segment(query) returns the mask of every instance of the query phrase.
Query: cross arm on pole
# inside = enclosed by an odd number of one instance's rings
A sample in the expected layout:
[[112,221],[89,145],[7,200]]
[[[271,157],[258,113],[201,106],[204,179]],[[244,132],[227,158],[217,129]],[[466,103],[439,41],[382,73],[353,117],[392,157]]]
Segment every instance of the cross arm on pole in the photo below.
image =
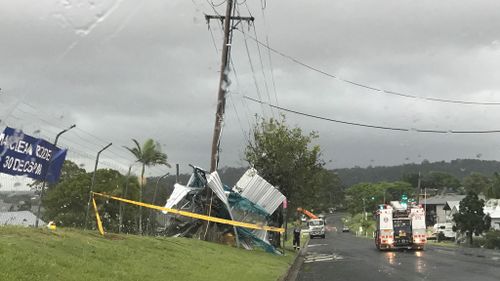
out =
[[[232,20],[245,21],[250,22],[252,22],[256,19],[252,16],[248,17],[240,16],[231,16],[230,19]],[[223,22],[225,20],[225,16],[221,15],[209,15],[205,14],[205,18],[208,24],[209,21],[213,19],[221,20]]]

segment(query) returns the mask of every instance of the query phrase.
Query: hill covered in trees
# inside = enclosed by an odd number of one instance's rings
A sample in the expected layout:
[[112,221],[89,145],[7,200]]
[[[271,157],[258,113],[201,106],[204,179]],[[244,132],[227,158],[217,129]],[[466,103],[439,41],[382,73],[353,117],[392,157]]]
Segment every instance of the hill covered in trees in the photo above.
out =
[[472,159],[457,159],[450,162],[441,161],[439,162],[430,162],[425,160],[420,164],[408,164],[386,167],[387,166],[360,168],[360,167],[337,169],[335,170],[345,186],[350,186],[358,183],[365,182],[397,181],[402,179],[405,175],[422,173],[422,177],[433,172],[440,172],[452,175],[461,181],[472,173],[479,173],[489,177],[495,172],[500,172],[500,162],[496,161]]

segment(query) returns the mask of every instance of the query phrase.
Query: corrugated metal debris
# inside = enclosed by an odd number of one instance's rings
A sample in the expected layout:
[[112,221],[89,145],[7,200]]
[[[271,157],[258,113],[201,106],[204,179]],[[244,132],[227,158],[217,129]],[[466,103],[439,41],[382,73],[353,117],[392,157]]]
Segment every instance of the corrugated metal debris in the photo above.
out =
[[[198,167],[193,167],[193,172],[186,186],[175,184],[174,190],[168,199],[165,207],[179,209],[239,221],[262,225],[282,226],[281,215],[276,215],[278,209],[286,197],[273,186],[258,175],[256,170],[250,168],[239,180],[235,187],[231,188],[223,184],[217,172],[209,173]],[[270,252],[279,253],[273,245],[268,232],[263,230],[254,230],[213,223],[209,223],[194,219],[168,214],[164,214],[167,216],[165,230],[166,235],[172,236],[191,237],[235,245],[239,244],[248,250],[258,247]]]
[[260,206],[264,209],[270,214],[274,213],[278,207],[282,204],[286,197],[274,187],[257,174],[257,171],[254,169],[249,169],[240,179],[236,184],[234,190],[239,193],[244,197],[248,199],[254,203]]

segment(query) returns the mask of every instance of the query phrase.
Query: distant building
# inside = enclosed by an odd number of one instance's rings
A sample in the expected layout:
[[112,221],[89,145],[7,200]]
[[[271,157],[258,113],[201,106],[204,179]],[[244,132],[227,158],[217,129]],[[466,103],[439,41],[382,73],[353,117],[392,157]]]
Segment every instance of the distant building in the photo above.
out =
[[[36,217],[32,212],[28,211],[18,211],[16,212],[0,212],[0,226],[10,225],[23,226],[29,227],[31,226],[35,226]],[[40,219],[39,224],[40,225],[45,225],[46,223],[41,220]]]
[[424,207],[426,211],[426,226],[432,226],[437,223],[443,223],[450,222],[449,218],[453,207],[455,207],[457,211],[458,209],[456,202],[460,202],[466,195],[449,195],[440,195],[425,199],[421,203]]
[[491,227],[496,230],[500,230],[500,199],[490,199],[485,203],[484,212],[484,213],[489,215],[491,219]]
[[[427,208],[428,226],[434,225],[436,223],[453,223],[453,215],[459,212],[460,208],[460,200],[452,200],[446,201],[444,205],[442,204],[443,200],[450,199],[459,199],[460,197],[464,198],[465,196],[461,195],[457,195],[451,196],[440,196],[427,199]],[[485,202],[485,205],[483,209],[485,214],[489,215],[491,219],[491,227],[496,230],[500,230],[500,199],[490,199]]]
[[453,215],[457,213],[458,213],[459,209],[460,201],[447,201],[443,209],[445,211],[446,215],[446,222],[453,222]]

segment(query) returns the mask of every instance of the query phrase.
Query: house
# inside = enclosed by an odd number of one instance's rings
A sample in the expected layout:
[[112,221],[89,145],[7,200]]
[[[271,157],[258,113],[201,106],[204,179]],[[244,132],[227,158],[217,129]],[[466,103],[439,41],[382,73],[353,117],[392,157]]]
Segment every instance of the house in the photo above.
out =
[[[445,195],[438,195],[427,199],[422,201],[421,202],[426,212],[426,225],[431,226],[437,223],[443,223],[450,222],[449,218],[453,207],[458,211],[458,205],[461,200],[466,197],[464,195],[449,194]],[[448,201],[450,203],[447,205]]]
[[[19,211],[15,212],[0,212],[0,226],[10,225],[23,226],[29,227],[30,226],[34,226],[36,221],[36,217],[32,212],[28,211]],[[41,220],[39,220],[39,225],[45,225],[46,223]]]
[[445,211],[446,215],[446,222],[453,222],[453,215],[457,213],[458,213],[460,205],[460,201],[447,201],[443,209]]
[[[490,216],[491,220],[491,227],[496,230],[500,230],[500,199],[490,199],[486,201],[483,209],[484,213]],[[459,212],[460,206],[460,201],[449,201],[445,204],[444,209],[447,216],[447,222],[453,222],[453,215]]]
[[491,219],[491,227],[496,230],[500,230],[500,199],[489,199],[485,204],[484,209],[484,213],[489,215]]

